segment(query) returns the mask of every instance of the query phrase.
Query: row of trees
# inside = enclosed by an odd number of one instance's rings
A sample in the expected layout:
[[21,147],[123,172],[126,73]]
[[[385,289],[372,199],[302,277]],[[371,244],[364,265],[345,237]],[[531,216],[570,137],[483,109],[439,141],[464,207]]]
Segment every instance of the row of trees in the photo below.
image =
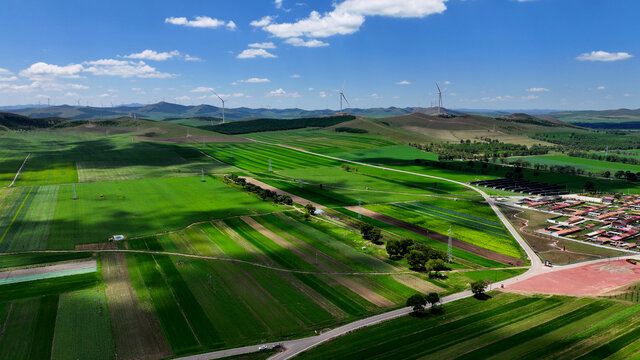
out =
[[596,131],[595,132],[569,133],[537,133],[532,136],[535,139],[553,143],[562,146],[570,151],[578,151],[615,149],[626,150],[640,148],[640,137],[636,136],[634,132],[622,131],[606,131],[602,132]]
[[640,165],[640,158],[635,157],[619,156],[621,155],[606,153],[608,154],[601,154],[593,152],[587,152],[571,151],[566,154],[573,157],[576,157],[604,161],[621,163],[628,164],[636,165]]
[[275,203],[279,203],[287,205],[292,205],[293,203],[292,198],[288,195],[281,194],[281,196],[274,191],[266,189],[261,188],[261,187],[247,182],[245,178],[242,178],[234,174],[225,176],[225,180],[228,182],[232,182],[243,187],[247,191],[255,193],[263,200],[271,199]]
[[[406,304],[407,307],[412,307],[414,312],[417,313],[423,312],[425,308],[429,303],[431,312],[441,311],[441,307],[437,307],[441,300],[439,294],[434,292],[431,292],[426,294],[417,294],[413,295],[407,299]],[[470,283],[470,288],[475,297],[481,299],[487,295],[485,294],[487,283],[483,280],[478,280]]]
[[473,159],[506,158],[512,156],[542,155],[548,153],[551,148],[539,145],[534,145],[530,147],[523,145],[503,143],[489,138],[486,138],[481,141],[461,140],[459,144],[445,143],[435,143],[421,144],[409,143],[409,145],[424,151],[438,154],[440,160],[467,159]]

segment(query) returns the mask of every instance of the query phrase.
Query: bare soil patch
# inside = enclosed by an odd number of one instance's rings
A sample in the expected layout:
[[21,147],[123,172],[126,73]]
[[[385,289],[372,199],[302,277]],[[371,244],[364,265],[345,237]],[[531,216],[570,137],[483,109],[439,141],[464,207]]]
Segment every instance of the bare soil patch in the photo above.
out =
[[284,191],[272,186],[255,179],[249,177],[245,177],[245,180],[249,183],[259,186],[265,189],[273,191],[280,195],[284,194],[290,196],[294,202],[302,205],[311,204],[318,209],[326,209],[326,207],[322,205]]
[[[355,212],[360,212],[366,216],[386,223],[412,232],[419,235],[444,243],[448,243],[448,235],[441,234],[401,220],[363,208],[355,206],[345,208]],[[452,237],[452,245],[457,248],[504,264],[508,264],[514,266],[520,266],[524,264],[523,260],[489,250],[463,241]]]
[[119,253],[105,253],[102,257],[102,272],[106,286],[105,290],[111,323],[116,342],[116,346],[119,359],[139,359],[152,360],[170,357],[172,353],[157,318],[153,312],[143,309],[140,304],[130,281],[126,265],[126,255]]
[[640,265],[634,265],[629,263],[624,260],[617,260],[581,266],[563,270],[554,271],[549,273],[538,275],[512,285],[507,286],[508,290],[531,293],[543,293],[580,296],[591,296],[600,295],[607,292],[640,280]]
[[75,250],[117,250],[118,248],[116,243],[114,242],[106,242],[102,243],[82,244],[75,245]]

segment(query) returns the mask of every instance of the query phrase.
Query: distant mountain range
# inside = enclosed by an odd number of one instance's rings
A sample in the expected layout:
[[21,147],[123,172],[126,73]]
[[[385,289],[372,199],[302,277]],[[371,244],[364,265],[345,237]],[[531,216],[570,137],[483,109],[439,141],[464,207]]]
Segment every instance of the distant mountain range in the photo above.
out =
[[[126,116],[134,116],[153,120],[202,118],[209,122],[211,118],[222,118],[222,108],[209,105],[196,105],[188,106],[164,102],[153,104],[146,105],[140,104],[130,104],[108,107],[71,106],[67,105],[57,106],[45,106],[33,105],[0,107],[2,110],[34,118],[54,118],[58,117],[79,120],[108,119]],[[555,118],[570,123],[618,123],[640,121],[640,109],[617,109],[619,110],[586,111],[526,110],[528,114]],[[306,110],[297,108],[277,109],[239,107],[225,109],[225,119],[230,121],[248,119],[267,118],[290,119],[335,115],[336,111],[331,109],[317,110]],[[407,107],[402,108],[394,107],[385,108],[349,108],[344,110],[345,113],[364,117],[377,118],[399,116],[417,113],[432,115],[437,113],[437,108]],[[521,113],[525,111],[516,110],[464,109],[455,110],[443,109],[442,111],[449,115],[460,115],[466,113],[494,117],[498,117],[514,113]]]
[[[124,116],[134,116],[147,119],[158,120],[182,118],[209,117],[222,118],[222,109],[218,107],[209,105],[201,105],[187,106],[164,102],[147,105],[138,105],[134,104],[126,106],[103,107],[71,106],[67,105],[46,107],[33,107],[18,109],[5,109],[17,114],[34,118],[45,118],[58,117],[81,120],[117,118]],[[285,109],[270,109],[262,108],[254,109],[242,107],[225,109],[225,120],[236,120],[262,118],[277,118],[284,119],[301,118],[333,115],[337,112],[331,109],[317,110],[307,110],[295,108]],[[437,114],[437,108],[431,108],[409,107],[405,108],[390,107],[388,108],[370,108],[366,109],[354,108],[345,109],[344,112],[352,115],[375,118],[406,115],[412,113]],[[451,115],[459,115],[463,113],[451,110],[442,109],[444,113]]]

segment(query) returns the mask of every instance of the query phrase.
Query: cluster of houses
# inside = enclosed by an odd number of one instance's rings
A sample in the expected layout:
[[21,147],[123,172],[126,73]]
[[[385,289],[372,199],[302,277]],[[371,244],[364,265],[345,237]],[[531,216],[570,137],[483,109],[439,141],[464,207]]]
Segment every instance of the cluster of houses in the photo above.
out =
[[567,197],[552,197],[533,199],[526,198],[519,201],[519,205],[556,215],[547,220],[548,226],[537,230],[537,234],[587,241],[602,245],[608,245],[630,249],[638,248],[640,241],[640,195],[631,195],[618,198],[609,196],[600,199],[565,196]]

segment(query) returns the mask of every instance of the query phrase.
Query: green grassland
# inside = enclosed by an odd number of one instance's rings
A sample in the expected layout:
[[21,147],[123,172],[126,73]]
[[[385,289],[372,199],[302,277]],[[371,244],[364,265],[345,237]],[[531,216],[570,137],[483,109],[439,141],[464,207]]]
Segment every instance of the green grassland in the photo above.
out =
[[328,130],[304,129],[305,130],[264,132],[244,135],[244,137],[276,144],[280,144],[314,152],[325,154],[341,153],[346,151],[350,151],[385,147],[397,144],[397,141],[389,139],[376,135],[340,133],[336,132],[332,129]]
[[601,359],[610,356],[617,358],[637,357],[639,349],[636,343],[638,330],[634,324],[640,316],[640,307],[618,302],[590,299],[579,299],[567,297],[526,297],[518,295],[495,293],[488,301],[479,301],[472,298],[444,305],[444,314],[430,315],[423,317],[408,316],[366,328],[321,345],[300,355],[296,359],[349,359],[360,358],[393,359],[443,358],[452,359],[505,358],[531,359],[550,358],[570,358]]
[[[435,203],[441,206],[433,205],[428,201],[417,203],[401,203],[389,205],[380,205],[366,206],[369,209],[446,235],[451,226],[453,236],[463,241],[497,252],[517,258],[522,257],[522,252],[518,245],[501,223],[487,219],[483,216],[476,216],[468,213],[480,214],[487,212],[481,209],[489,206],[462,200],[451,202],[444,208],[445,203],[442,199]],[[464,213],[455,210],[468,210]],[[495,214],[489,218],[495,218]]]
[[73,185],[29,187],[18,188],[7,202],[5,209],[0,215],[0,251],[8,251],[48,249],[68,249],[77,244],[103,242],[112,235],[121,233],[131,237],[178,229],[198,221],[241,215],[276,211],[283,207],[276,207],[254,196],[234,189],[224,184],[217,177],[209,177],[202,183],[199,176],[190,177],[150,179],[130,181],[76,184],[77,199],[73,199]]
[[569,165],[574,167],[583,169],[587,171],[599,173],[607,170],[613,173],[617,171],[623,171],[640,172],[640,165],[636,165],[582,158],[565,155],[544,155],[540,156],[535,156],[511,158],[510,161],[520,160],[527,161],[533,164],[542,164],[550,166],[555,165],[561,165],[559,166]]

